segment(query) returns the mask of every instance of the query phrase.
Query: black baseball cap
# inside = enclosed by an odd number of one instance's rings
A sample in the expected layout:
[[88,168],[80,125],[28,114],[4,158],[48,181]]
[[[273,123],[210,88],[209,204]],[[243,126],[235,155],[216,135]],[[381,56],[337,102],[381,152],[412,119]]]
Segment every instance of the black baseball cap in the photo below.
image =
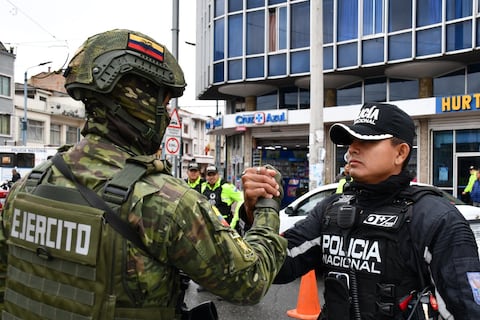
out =
[[199,170],[199,166],[198,163],[194,162],[191,162],[188,166],[188,170]]
[[413,142],[415,135],[415,126],[411,117],[397,106],[392,104],[378,103],[365,103],[361,108],[359,113],[352,125],[347,125],[340,123],[335,123],[331,128],[329,133],[332,141],[336,144],[345,145],[349,145],[354,139],[375,141],[382,140],[394,137],[401,139],[411,146],[413,146]]
[[213,165],[211,165],[207,167],[206,170],[207,173],[217,173],[218,171],[217,167]]

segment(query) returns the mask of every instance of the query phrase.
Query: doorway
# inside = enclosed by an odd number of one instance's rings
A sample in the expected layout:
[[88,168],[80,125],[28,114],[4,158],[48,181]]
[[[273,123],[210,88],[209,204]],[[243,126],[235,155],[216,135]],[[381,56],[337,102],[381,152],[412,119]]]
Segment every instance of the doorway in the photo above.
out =
[[454,194],[457,198],[467,202],[470,200],[464,197],[462,193],[467,185],[470,176],[469,169],[472,164],[476,169],[480,168],[480,152],[476,152],[472,153],[471,152],[467,153],[457,153],[456,158],[456,175],[454,178]]

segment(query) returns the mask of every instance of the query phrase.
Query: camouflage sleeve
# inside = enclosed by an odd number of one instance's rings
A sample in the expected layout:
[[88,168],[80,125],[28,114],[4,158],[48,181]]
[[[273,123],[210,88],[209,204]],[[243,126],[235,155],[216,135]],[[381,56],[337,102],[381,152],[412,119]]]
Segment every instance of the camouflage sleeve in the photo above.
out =
[[286,253],[286,240],[279,236],[279,218],[277,213],[269,209],[265,209],[257,213],[254,224],[248,233],[243,238],[226,224],[221,216],[216,215],[207,201],[192,190],[187,192],[178,203],[174,216],[175,224],[172,228],[173,234],[177,235],[172,242],[168,254],[170,262],[186,273],[195,281],[211,292],[231,302],[241,304],[257,304],[265,294],[283,263]]

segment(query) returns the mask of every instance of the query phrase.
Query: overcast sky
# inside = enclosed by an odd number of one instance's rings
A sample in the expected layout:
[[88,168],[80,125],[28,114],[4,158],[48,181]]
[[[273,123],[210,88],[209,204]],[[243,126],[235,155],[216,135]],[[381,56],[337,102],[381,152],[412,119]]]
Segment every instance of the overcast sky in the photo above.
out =
[[[79,46],[90,36],[110,29],[121,28],[139,31],[153,38],[166,46],[171,52],[172,48],[172,6],[173,0],[137,0],[131,1],[109,0],[84,0],[80,1],[64,0],[0,0],[0,40],[7,49],[14,46],[16,56],[15,65],[15,82],[22,83],[26,69],[47,61],[53,62],[47,66],[35,67],[28,70],[28,76],[44,71],[48,71],[48,66],[53,70],[64,68]],[[179,106],[196,113],[215,115],[215,101],[205,101],[195,100],[195,47],[184,42],[195,43],[195,0],[179,0],[180,5],[179,14],[179,63],[184,71],[187,84],[185,94],[178,101]]]

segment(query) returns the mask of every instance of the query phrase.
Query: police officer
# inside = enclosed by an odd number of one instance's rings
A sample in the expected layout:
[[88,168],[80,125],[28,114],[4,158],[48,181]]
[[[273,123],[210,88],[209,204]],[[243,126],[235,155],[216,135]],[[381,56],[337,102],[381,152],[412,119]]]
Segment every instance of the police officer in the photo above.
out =
[[[232,228],[235,228],[238,220],[238,211],[243,201],[243,194],[232,184],[220,177],[217,167],[212,165],[206,167],[206,181],[202,184],[201,191],[207,198],[211,204],[215,206],[220,212],[228,223],[230,224]],[[232,206],[235,206],[232,212]]]
[[200,168],[197,162],[193,161],[189,163],[187,173],[187,177],[185,180],[190,187],[194,189],[198,192],[201,192],[201,187],[203,182],[205,182],[205,179],[203,179],[200,172]]
[[[284,236],[288,241],[288,256],[274,283],[287,283],[313,269],[319,270],[317,275],[325,279],[324,306],[318,319],[338,320],[409,319],[453,319],[480,319],[480,266],[477,244],[468,223],[455,206],[437,194],[434,188],[410,186],[411,176],[406,168],[411,154],[415,133],[415,125],[409,115],[395,105],[378,103],[365,103],[351,126],[336,122],[331,128],[329,134],[334,143],[349,146],[349,172],[353,179],[343,194],[335,194],[319,203],[304,219],[285,232]],[[258,173],[250,167],[242,177],[245,199],[241,217],[248,221],[255,194],[263,196],[277,186],[271,176]]]
[[[278,212],[282,193],[259,200],[255,212],[255,231],[242,238],[216,215],[205,198],[180,180],[171,176],[168,162],[151,157],[158,149],[169,120],[166,107],[171,98],[182,96],[185,85],[183,72],[167,48],[148,36],[135,31],[115,29],[89,37],[72,58],[65,73],[67,91],[73,98],[84,102],[88,117],[79,143],[36,168],[10,192],[4,214],[5,230],[10,242],[4,319],[181,319],[180,300],[182,296],[180,270],[212,293],[234,303],[255,304],[264,295],[285,258],[286,241],[278,235],[279,223]],[[86,206],[84,187],[94,191],[112,203],[125,194],[130,194],[118,212],[128,228],[120,234],[107,208]],[[115,188],[114,180],[132,177],[139,172],[124,172],[122,168],[141,168],[144,173],[131,188]],[[215,319],[215,312],[210,307],[208,313],[196,318]],[[135,235],[141,240],[135,243]]]

